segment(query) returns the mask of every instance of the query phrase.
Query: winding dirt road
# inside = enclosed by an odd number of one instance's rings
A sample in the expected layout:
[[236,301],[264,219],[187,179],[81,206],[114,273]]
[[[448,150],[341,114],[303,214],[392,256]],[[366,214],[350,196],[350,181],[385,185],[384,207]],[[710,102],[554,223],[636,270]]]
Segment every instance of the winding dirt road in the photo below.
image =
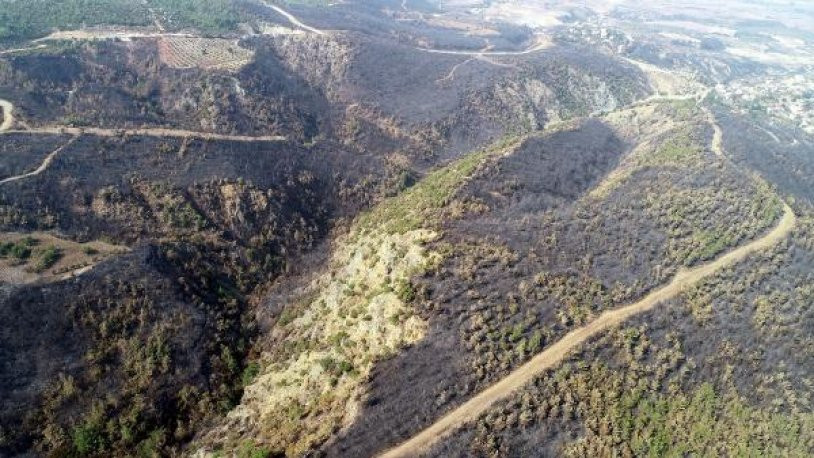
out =
[[264,136],[231,135],[175,129],[157,128],[127,129],[112,129],[108,128],[52,126],[11,130],[14,123],[13,112],[14,108],[13,104],[6,100],[0,99],[0,107],[3,113],[3,120],[0,124],[0,134],[5,133],[10,134],[14,133],[25,134],[56,135],[89,135],[103,137],[134,136],[161,137],[181,138],[185,139],[194,138],[205,140],[246,142],[274,142],[287,141],[287,137],[278,135]]
[[478,57],[499,56],[518,56],[531,54],[550,48],[552,45],[551,41],[541,40],[534,45],[527,49],[519,51],[497,51],[467,50],[440,49],[416,47],[413,49],[433,54],[457,55]]
[[40,45],[22,48],[9,49],[0,51],[0,55],[4,55],[17,53],[35,50],[42,49],[47,47],[47,45],[41,44]]
[[704,111],[708,119],[708,123],[713,127],[714,131],[712,143],[712,150],[717,156],[721,157],[725,156],[723,149],[723,132],[714,115],[711,110],[705,108]]
[[38,168],[30,172],[15,176],[10,177],[0,180],[0,185],[21,180],[38,175],[44,172],[50,165],[59,153],[72,144],[80,137],[77,135],[55,150],[46,157]]
[[[617,325],[638,314],[645,312],[674,297],[724,268],[734,265],[753,253],[770,248],[789,236],[797,224],[797,218],[790,206],[784,203],[784,215],[774,229],[761,238],[731,251],[713,261],[689,270],[681,270],[669,284],[649,294],[637,302],[617,309],[606,311],[590,323],[574,330],[507,376],[447,414],[409,440],[383,453],[381,458],[414,457],[427,452],[432,446],[465,424],[475,420],[489,408],[528,384],[543,371],[553,368],[567,357],[569,353],[583,344],[590,338]],[[711,148],[716,155],[725,158],[722,130],[710,109],[703,108],[714,131]],[[699,94],[681,95],[665,97],[653,96],[638,103],[647,103],[695,99],[700,103],[708,95],[708,91]]]
[[11,129],[15,121],[13,114],[14,107],[12,103],[6,100],[0,99],[0,107],[3,117],[0,126],[0,135],[17,133],[24,134],[55,135],[73,135],[72,139],[48,155],[38,168],[30,172],[0,180],[0,185],[39,175],[47,169],[57,155],[83,135],[89,135],[103,137],[134,136],[142,136],[162,138],[181,138],[185,140],[181,148],[186,148],[187,143],[190,138],[194,138],[206,140],[248,142],[278,142],[288,140],[283,136],[252,136],[219,134],[184,130],[156,128],[138,129],[121,129],[58,127],[45,127],[26,129]]
[[294,25],[300,28],[318,35],[327,35],[327,32],[308,25],[299,20],[299,19],[290,13],[283,9],[265,0],[261,0],[261,4],[262,3],[269,8],[272,9],[286,18],[290,22]]
[[174,129],[158,128],[128,129],[116,129],[85,127],[80,128],[74,127],[50,126],[52,127],[41,127],[23,130],[6,130],[5,133],[13,133],[55,135],[67,134],[74,135],[89,135],[103,137],[134,136],[159,137],[184,138],[196,138],[206,140],[214,140],[248,142],[278,142],[287,140],[286,136],[254,136],[221,134]]
[[158,30],[154,32],[143,31],[92,29],[74,30],[58,31],[46,36],[32,41],[32,43],[39,43],[49,41],[101,41],[117,39],[127,41],[135,39],[154,38],[165,38],[169,37],[182,38],[194,38],[198,35],[186,33],[169,33]]
[[[518,56],[530,54],[550,48],[552,44],[550,41],[540,38],[537,43],[527,49],[519,51],[504,51],[470,50],[440,49],[431,48],[414,47],[414,49],[424,52],[435,54],[455,55],[477,57],[481,58],[491,56]],[[260,0],[264,5],[282,15],[290,22],[294,25],[307,31],[320,35],[328,35],[328,31],[323,30],[307,25],[292,14],[282,8],[271,3],[265,0]],[[406,9],[406,2],[402,2],[402,7]]]
[[431,446],[447,436],[463,425],[476,419],[497,402],[506,398],[529,383],[542,372],[553,367],[563,361],[570,352],[597,334],[615,326],[636,315],[652,309],[657,305],[676,296],[682,292],[722,269],[733,265],[758,251],[770,248],[787,237],[796,226],[796,215],[788,205],[784,205],[785,212],[777,227],[760,239],[738,248],[707,264],[688,270],[683,270],[678,273],[671,283],[651,293],[636,303],[617,309],[605,312],[592,322],[569,333],[560,340],[503,379],[496,383],[446,415],[432,425],[404,443],[384,453],[381,457],[389,458],[418,456],[428,451]]

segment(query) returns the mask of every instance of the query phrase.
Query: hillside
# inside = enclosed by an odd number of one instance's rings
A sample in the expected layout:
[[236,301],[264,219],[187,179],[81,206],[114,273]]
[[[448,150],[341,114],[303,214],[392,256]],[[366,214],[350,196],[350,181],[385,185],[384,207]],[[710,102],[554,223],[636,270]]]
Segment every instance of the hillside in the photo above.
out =
[[[807,456],[814,454],[811,296],[814,144],[810,122],[814,11],[803,5],[763,5],[734,0],[731,12],[692,1],[680,8],[669,2],[462,2],[441,0],[319,1],[60,0],[55,2],[0,0],[0,322],[0,456],[98,457],[117,456],[267,457],[724,455]],[[757,20],[772,8],[773,21]]]

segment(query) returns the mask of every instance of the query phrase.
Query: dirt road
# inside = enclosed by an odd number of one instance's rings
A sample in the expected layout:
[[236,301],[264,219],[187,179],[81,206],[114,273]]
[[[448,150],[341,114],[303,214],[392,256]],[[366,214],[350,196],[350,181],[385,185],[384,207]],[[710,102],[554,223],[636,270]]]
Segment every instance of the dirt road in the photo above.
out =
[[0,132],[8,131],[12,126],[14,122],[13,113],[13,104],[5,100],[0,99],[0,109],[2,109],[2,116],[3,114],[2,122],[0,122]]
[[155,128],[133,129],[117,129],[86,127],[79,128],[73,127],[54,126],[12,130],[14,120],[13,115],[14,105],[10,102],[0,98],[0,108],[2,108],[3,118],[0,128],[0,133],[16,133],[50,135],[90,135],[104,137],[133,136],[185,138],[196,138],[205,140],[251,142],[278,142],[287,140],[286,136],[254,136],[221,134],[175,129]]
[[494,51],[472,50],[462,50],[440,49],[415,47],[417,50],[429,53],[436,54],[458,55],[478,57],[499,56],[518,56],[530,54],[550,48],[552,44],[550,41],[544,40],[540,40],[536,44],[525,50],[517,51]]
[[0,180],[0,185],[21,180],[38,175],[45,171],[50,165],[58,154],[76,141],[80,137],[77,135],[55,150],[46,157],[38,168],[33,171],[19,175],[10,177]]
[[301,21],[296,17],[285,10],[265,0],[260,1],[267,6],[283,16],[290,22],[294,25],[300,28],[318,35],[327,35],[327,32],[310,26],[306,24]]
[[777,226],[762,238],[734,250],[707,264],[688,270],[680,271],[671,283],[651,293],[636,303],[604,313],[587,325],[576,329],[503,379],[493,385],[443,417],[432,425],[404,443],[380,455],[389,458],[418,456],[427,451],[434,444],[465,424],[474,420],[500,400],[504,399],[528,384],[540,373],[557,365],[572,351],[594,335],[613,327],[636,315],[652,309],[657,305],[675,296],[724,268],[734,265],[751,254],[771,247],[786,238],[796,226],[796,217],[790,206],[784,205],[785,213]]
[[704,110],[707,116],[708,121],[714,129],[714,132],[711,149],[716,155],[720,157],[724,157],[723,144],[723,132],[714,115],[711,110],[705,108]]
[[80,128],[72,127],[51,126],[35,128],[24,130],[6,130],[5,133],[14,133],[56,135],[66,134],[73,135],[88,135],[104,137],[133,136],[186,138],[196,138],[206,140],[214,140],[248,142],[278,142],[287,140],[286,136],[253,136],[220,134],[176,129],[155,128],[133,129],[116,129],[85,127]]
[[78,30],[72,30],[55,32],[49,35],[32,41],[32,43],[39,43],[49,41],[60,41],[64,40],[71,41],[92,41],[96,40],[100,41],[117,39],[125,41],[136,39],[152,38],[173,37],[193,38],[198,36],[197,35],[186,33],[168,33],[158,30],[153,32],[151,31],[117,30],[93,29],[82,29]]
[[12,54],[17,53],[34,50],[46,48],[47,46],[48,45],[41,44],[39,45],[30,47],[22,48],[9,49],[0,51],[0,55]]

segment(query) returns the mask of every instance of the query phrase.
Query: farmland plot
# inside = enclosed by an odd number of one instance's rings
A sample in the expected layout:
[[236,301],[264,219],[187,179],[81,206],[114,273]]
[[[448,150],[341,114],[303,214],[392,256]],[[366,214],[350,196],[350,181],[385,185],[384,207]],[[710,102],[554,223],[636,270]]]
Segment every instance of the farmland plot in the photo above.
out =
[[250,62],[253,57],[254,53],[248,49],[240,47],[237,40],[187,37],[163,37],[158,42],[159,52],[162,62],[171,67],[178,68],[192,68],[196,67],[211,70],[219,70],[236,71]]

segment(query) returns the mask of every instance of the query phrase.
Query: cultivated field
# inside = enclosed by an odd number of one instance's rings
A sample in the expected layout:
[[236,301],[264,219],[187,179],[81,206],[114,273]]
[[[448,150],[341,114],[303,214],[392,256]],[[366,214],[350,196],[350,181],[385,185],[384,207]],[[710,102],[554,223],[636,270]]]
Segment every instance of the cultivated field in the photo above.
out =
[[241,68],[250,62],[254,55],[253,51],[240,47],[237,40],[188,37],[163,37],[157,42],[161,59],[166,65],[176,68],[199,68],[211,70],[216,69],[220,70],[235,71]]

